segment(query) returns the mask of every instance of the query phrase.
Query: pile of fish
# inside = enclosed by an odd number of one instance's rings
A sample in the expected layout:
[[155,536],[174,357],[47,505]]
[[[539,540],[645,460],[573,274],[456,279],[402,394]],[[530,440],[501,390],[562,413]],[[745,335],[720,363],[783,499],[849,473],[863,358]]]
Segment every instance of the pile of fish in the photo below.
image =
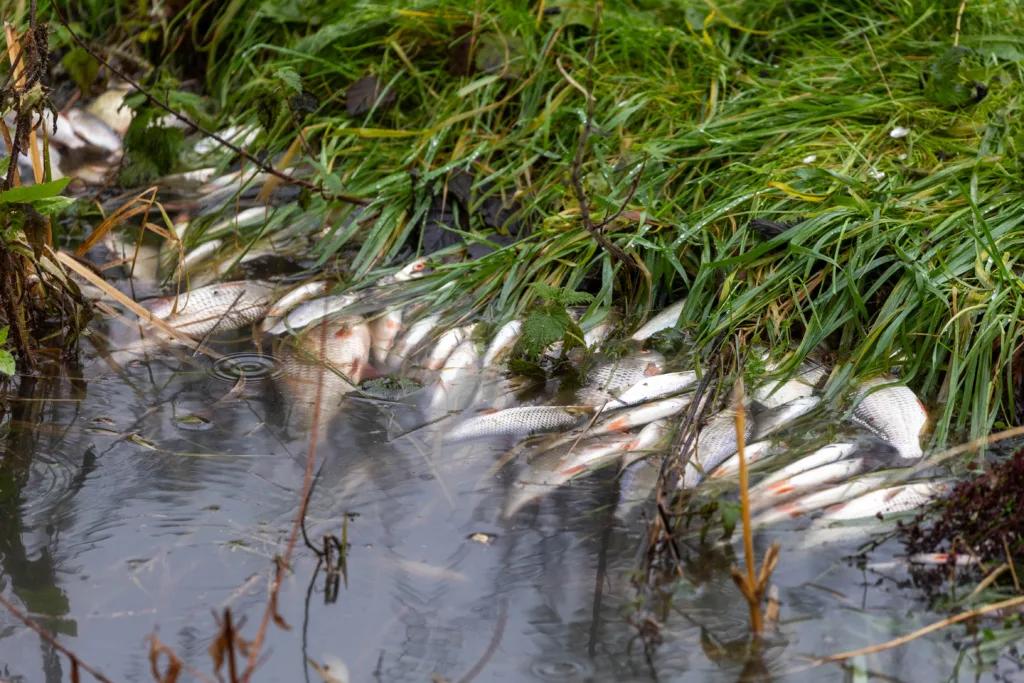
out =
[[[625,335],[614,312],[597,325],[582,324],[593,360],[583,385],[570,392],[548,392],[524,402],[518,395],[531,380],[506,373],[502,367],[523,331],[521,319],[494,326],[479,322],[444,327],[444,316],[424,304],[380,303],[401,300],[402,287],[432,272],[428,260],[418,258],[365,290],[333,292],[327,280],[311,280],[286,289],[269,282],[237,281],[201,287],[181,296],[144,301],[153,315],[196,339],[254,325],[279,340],[275,351],[283,370],[280,381],[297,408],[313,406],[317,388],[323,401],[336,409],[348,392],[416,401],[450,445],[481,439],[506,442],[514,456],[507,466],[519,468],[503,514],[508,517],[557,488],[610,464],[620,468],[618,516],[628,518],[652,493],[682,414],[690,407],[701,369],[670,368],[661,353],[643,347],[657,332],[676,326],[685,302],[668,307],[630,335]],[[819,524],[912,510],[948,490],[949,481],[902,482],[908,467],[922,460],[921,437],[929,416],[913,392],[888,377],[862,383],[853,394],[849,421],[864,434],[803,453],[786,445],[785,435],[820,410],[819,392],[831,371],[809,361],[788,379],[765,381],[742,400],[746,418],[745,455],[755,474],[771,469],[750,491],[756,526],[816,516]],[[727,406],[707,419],[683,460],[686,464],[678,482],[683,489],[730,484],[738,470],[735,406]],[[601,354],[602,347],[614,336],[625,337],[634,350],[615,360]],[[394,397],[379,393],[381,387],[401,385]],[[779,367],[768,361],[769,374]]]

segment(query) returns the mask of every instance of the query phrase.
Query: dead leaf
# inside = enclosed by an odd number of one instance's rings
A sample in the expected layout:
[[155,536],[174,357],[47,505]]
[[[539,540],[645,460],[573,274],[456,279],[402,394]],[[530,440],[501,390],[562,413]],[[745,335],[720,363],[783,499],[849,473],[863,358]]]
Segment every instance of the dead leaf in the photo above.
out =
[[367,76],[356,81],[351,85],[346,93],[346,105],[349,115],[354,116],[363,115],[374,109],[378,111],[386,110],[395,104],[397,98],[393,90],[383,91],[384,86],[376,76]]

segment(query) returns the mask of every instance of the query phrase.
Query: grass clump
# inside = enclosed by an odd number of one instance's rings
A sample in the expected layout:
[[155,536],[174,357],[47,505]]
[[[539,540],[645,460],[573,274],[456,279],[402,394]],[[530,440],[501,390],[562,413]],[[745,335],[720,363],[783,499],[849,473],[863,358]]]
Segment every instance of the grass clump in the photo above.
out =
[[[523,314],[538,299],[533,282],[592,293],[594,309],[619,304],[629,313],[688,297],[683,319],[690,338],[702,345],[726,332],[789,354],[783,372],[826,341],[841,365],[828,392],[836,398],[850,379],[901,366],[901,376],[936,410],[935,442],[989,432],[994,425],[1021,421],[1024,393],[1021,258],[1024,249],[1020,91],[1024,61],[1021,12],[1009,1],[969,4],[958,22],[957,3],[917,0],[900,3],[771,1],[609,3],[603,8],[594,60],[587,59],[594,9],[576,3],[352,2],[337,0],[208,4],[192,0],[158,24],[138,14],[137,3],[112,2],[90,12],[65,5],[96,45],[117,45],[182,80],[199,79],[220,125],[261,125],[249,149],[273,158],[290,150],[318,185],[368,201],[366,208],[308,195],[307,212],[324,218],[312,250],[320,265],[350,249],[355,281],[420,247],[427,224],[467,177],[469,210],[446,214],[445,227],[478,257],[443,267],[442,277],[458,281],[458,301],[497,322]],[[590,96],[594,98],[592,126],[578,171],[594,221],[639,267],[624,269],[585,231],[571,177]],[[494,206],[515,206],[516,234],[494,218]],[[793,225],[773,235],[747,228],[753,219]],[[148,26],[144,41],[131,36],[140,21]]]

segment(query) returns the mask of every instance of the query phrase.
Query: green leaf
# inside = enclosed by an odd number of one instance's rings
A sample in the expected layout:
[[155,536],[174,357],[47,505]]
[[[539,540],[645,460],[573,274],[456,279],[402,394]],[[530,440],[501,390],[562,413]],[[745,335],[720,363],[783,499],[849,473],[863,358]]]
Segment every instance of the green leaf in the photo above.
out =
[[282,83],[285,88],[293,94],[297,94],[302,92],[302,80],[298,73],[291,67],[283,67],[275,70],[274,77]]
[[81,47],[75,47],[66,54],[62,60],[62,64],[67,70],[72,79],[83,92],[87,93],[97,76],[100,64]]
[[9,330],[9,325],[0,328],[0,345],[5,344],[8,336]]
[[524,321],[522,334],[514,349],[515,355],[524,355],[528,358],[534,358],[539,355],[550,345],[562,339],[572,324],[572,320],[565,311],[553,306],[542,306],[531,311]]
[[43,183],[31,186],[14,188],[0,193],[0,204],[11,203],[30,203],[36,200],[53,197],[57,196],[67,185],[70,181],[70,178],[63,178],[58,180],[47,183]]
[[577,292],[567,289],[561,289],[545,283],[537,282],[530,285],[538,295],[542,299],[550,303],[563,307],[577,306],[589,303],[593,301],[593,296],[588,293],[582,292]]
[[730,537],[734,532],[742,511],[740,505],[731,502],[723,501],[719,501],[719,506],[721,513],[722,523],[726,538]]
[[0,373],[10,376],[15,375],[15,361],[13,355],[8,351],[0,349]]
[[45,216],[55,214],[74,204],[76,200],[73,198],[61,196],[39,199],[31,202],[32,206],[41,214]]
[[177,160],[184,141],[184,132],[178,129],[150,125],[158,112],[149,108],[138,110],[127,131],[124,139],[125,157],[125,167],[122,171],[121,178],[123,184],[130,186],[146,184],[157,178],[170,172]]
[[5,177],[9,168],[10,160],[10,155],[0,160],[0,176]]

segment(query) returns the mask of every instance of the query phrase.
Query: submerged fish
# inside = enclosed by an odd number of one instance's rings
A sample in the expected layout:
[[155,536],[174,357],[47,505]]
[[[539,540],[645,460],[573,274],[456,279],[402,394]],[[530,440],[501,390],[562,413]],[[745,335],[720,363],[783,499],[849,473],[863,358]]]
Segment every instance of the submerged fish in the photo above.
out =
[[281,371],[277,379],[285,394],[290,396],[292,406],[302,414],[308,427],[319,392],[322,408],[320,429],[325,431],[330,417],[336,412],[344,395],[354,390],[369,369],[370,339],[369,329],[362,318],[354,317],[333,321],[311,328],[295,342],[289,340],[281,343],[278,353]]
[[483,369],[488,369],[492,367],[499,361],[513,348],[520,338],[522,331],[522,321],[517,319],[508,322],[499,329],[485,352],[482,363]]
[[272,284],[259,281],[237,281],[206,286],[176,297],[169,297],[146,301],[153,316],[163,319],[180,331],[191,336],[201,337],[213,331],[222,332],[234,330],[257,321],[265,315],[273,290]]
[[604,406],[603,410],[615,409],[634,405],[649,401],[685,390],[696,382],[697,374],[691,371],[686,371],[656,375],[643,379],[619,394]]
[[656,488],[665,456],[652,456],[634,462],[624,469],[619,480],[619,498],[615,513],[616,518],[623,520],[629,518],[634,510],[645,503]]
[[[748,466],[752,466],[757,463],[762,463],[767,460],[778,455],[781,451],[769,440],[761,440],[745,446],[744,453]],[[710,478],[723,479],[739,473],[739,453],[737,452],[709,474]]]
[[895,514],[919,508],[951,491],[954,484],[950,479],[939,481],[914,483],[876,490],[828,508],[822,516],[822,520],[846,520],[883,515]]
[[462,410],[475,393],[477,376],[475,372],[479,354],[476,342],[468,338],[458,346],[445,361],[444,367],[440,370],[430,405],[433,409],[446,410]]
[[503,518],[510,518],[526,505],[546,495],[585,472],[617,460],[636,438],[628,435],[617,435],[590,440],[584,444],[579,444],[574,450],[569,447],[549,450],[529,459],[525,471],[518,476],[516,483],[506,499],[502,514]]
[[[863,383],[855,399],[859,399],[854,410],[853,421],[874,432],[897,449],[901,457],[908,459],[918,459],[924,455],[920,443],[921,435],[927,423],[928,417],[926,410],[917,397],[909,388],[901,385],[892,385],[890,381],[884,378],[876,378]],[[880,389],[872,390],[881,385],[888,385]]]
[[493,436],[516,435],[525,435],[573,427],[594,413],[594,409],[590,407],[575,407],[525,406],[498,410],[484,411],[462,422],[445,434],[446,441],[458,441]]
[[396,337],[403,331],[403,311],[399,308],[391,308],[371,321],[370,326],[372,342],[372,361],[380,367],[385,367],[389,352],[394,345]]
[[876,458],[866,457],[857,457],[833,462],[777,479],[769,483],[762,483],[750,489],[751,507],[756,510],[775,505],[789,498],[807,493],[827,485],[836,484],[869,471],[880,463]]
[[829,488],[806,495],[795,500],[765,511],[752,520],[752,526],[756,527],[790,519],[800,518],[818,510],[852,499],[885,484],[889,480],[888,475],[865,475],[851,481],[836,485]]
[[305,283],[294,288],[274,303],[269,309],[262,326],[265,331],[272,329],[280,322],[280,318],[285,315],[295,306],[315,296],[325,293],[329,285],[327,281],[319,280]]
[[777,471],[759,483],[755,488],[770,487],[778,482],[782,482],[791,477],[816,468],[836,462],[845,458],[857,450],[857,445],[850,443],[833,443],[825,446],[804,457],[797,460]]
[[429,371],[437,371],[443,368],[448,356],[464,341],[471,335],[476,325],[472,324],[450,329],[441,336],[429,354],[422,367]]
[[622,432],[646,425],[654,421],[674,416],[686,409],[692,403],[692,396],[679,396],[650,402],[633,406],[612,414],[600,421],[591,428],[591,433],[600,434]]
[[388,355],[386,366],[393,371],[400,369],[406,361],[412,357],[421,345],[437,327],[441,319],[441,314],[433,314],[418,321],[409,327],[397,340]]
[[295,308],[280,322],[267,331],[271,335],[280,335],[290,331],[295,332],[301,330],[310,325],[321,321],[351,306],[361,299],[357,294],[340,294],[309,300]]
[[77,136],[93,147],[100,149],[111,155],[119,155],[122,150],[122,141],[117,132],[103,121],[83,109],[73,108],[67,112],[66,117]]
[[685,305],[686,299],[683,299],[666,308],[649,320],[631,336],[632,341],[644,341],[664,330],[675,327],[682,311]]

